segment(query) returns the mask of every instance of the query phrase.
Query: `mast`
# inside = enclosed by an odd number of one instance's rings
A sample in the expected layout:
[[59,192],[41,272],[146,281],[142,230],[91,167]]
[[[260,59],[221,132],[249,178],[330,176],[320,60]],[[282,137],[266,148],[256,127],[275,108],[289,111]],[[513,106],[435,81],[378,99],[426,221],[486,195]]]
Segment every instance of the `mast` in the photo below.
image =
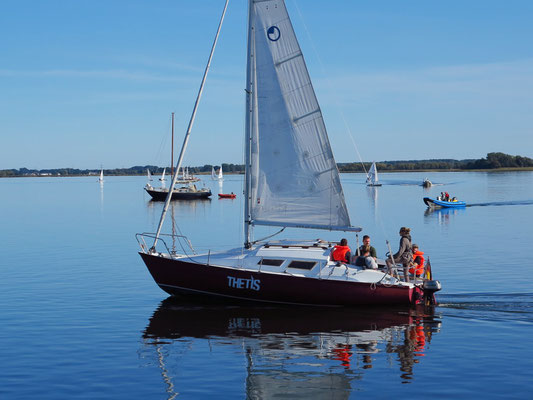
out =
[[174,112],[172,112],[172,126],[171,130],[172,134],[171,139],[171,176],[173,176],[174,175],[173,170],[174,172],[173,165],[174,165],[173,160],[174,141]]
[[253,41],[253,26],[252,19],[254,4],[253,0],[250,0],[248,12],[248,36],[247,59],[246,92],[246,104],[245,143],[245,181],[244,194],[245,198],[244,217],[244,229],[245,239],[244,248],[251,248],[251,227],[252,223],[250,214],[252,198],[251,197],[252,192],[251,187],[251,165],[252,133],[254,110],[253,112],[254,103],[253,98],[254,82],[252,82],[254,75],[253,70],[255,67],[255,63],[252,59],[253,55],[252,47]]
[[174,172],[172,180],[166,199],[157,230],[152,248],[150,249],[154,252],[158,240],[171,199],[174,187],[178,178],[178,173],[182,163],[185,151],[187,146],[199,103],[210,66],[211,62],[221,29],[227,8],[229,0],[226,0],[216,34],[212,46],[208,60],[201,83],[193,109],[186,133],[178,159],[175,172]]

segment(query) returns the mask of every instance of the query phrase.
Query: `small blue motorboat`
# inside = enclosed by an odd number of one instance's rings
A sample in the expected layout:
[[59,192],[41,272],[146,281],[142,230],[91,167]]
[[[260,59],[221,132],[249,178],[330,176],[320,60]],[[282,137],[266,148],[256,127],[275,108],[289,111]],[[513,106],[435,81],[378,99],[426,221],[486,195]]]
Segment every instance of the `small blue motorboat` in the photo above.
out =
[[426,205],[431,208],[455,208],[466,207],[466,202],[462,201],[458,201],[455,197],[447,201],[445,200],[441,200],[440,198],[434,199],[427,197],[426,196],[423,200]]

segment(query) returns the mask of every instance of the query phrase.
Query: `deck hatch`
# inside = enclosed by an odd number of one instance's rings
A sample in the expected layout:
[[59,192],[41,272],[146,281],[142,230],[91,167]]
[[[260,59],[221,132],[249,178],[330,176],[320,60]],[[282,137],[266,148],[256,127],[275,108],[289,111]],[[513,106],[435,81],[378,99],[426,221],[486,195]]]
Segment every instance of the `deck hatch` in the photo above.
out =
[[288,268],[302,269],[307,270],[311,270],[317,263],[314,261],[304,261],[294,260],[289,264]]
[[282,265],[285,261],[286,260],[278,259],[261,259],[258,263],[259,265],[268,266],[274,266],[278,267]]

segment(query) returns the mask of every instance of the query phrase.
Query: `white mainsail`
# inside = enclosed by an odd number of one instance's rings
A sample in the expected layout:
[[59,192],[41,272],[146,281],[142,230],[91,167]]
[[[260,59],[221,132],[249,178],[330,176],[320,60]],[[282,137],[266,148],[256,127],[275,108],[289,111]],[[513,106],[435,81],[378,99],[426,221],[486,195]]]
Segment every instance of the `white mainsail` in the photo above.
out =
[[214,166],[212,166],[211,176],[212,180],[216,180],[216,176]]
[[152,177],[149,169],[147,169],[147,175],[148,181],[152,181],[153,179]]
[[367,175],[367,181],[366,179],[367,184],[372,185],[373,185],[377,184],[379,180],[376,166],[375,162],[373,162],[369,171]]
[[248,91],[247,135],[249,144],[247,149],[248,201],[245,218],[248,223],[261,225],[290,226],[343,230],[360,230],[351,226],[337,168],[330,145],[321,111],[313,89],[304,60],[283,0],[250,0],[249,52],[247,84]]
[[104,182],[104,179],[103,170],[102,168],[100,174],[99,178],[99,182]]
[[222,179],[223,181],[223,175],[222,166],[221,166],[218,172],[217,179],[221,181]]
[[160,181],[164,181],[166,180],[165,178],[166,168],[163,169],[165,170],[163,170],[161,178],[159,178]]

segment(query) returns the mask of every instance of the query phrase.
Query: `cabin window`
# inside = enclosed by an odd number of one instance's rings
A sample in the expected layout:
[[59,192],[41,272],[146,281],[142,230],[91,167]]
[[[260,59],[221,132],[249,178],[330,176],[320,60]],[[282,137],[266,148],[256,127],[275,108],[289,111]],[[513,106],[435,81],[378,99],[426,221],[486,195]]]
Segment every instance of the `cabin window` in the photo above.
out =
[[311,270],[316,264],[316,262],[310,261],[295,261],[297,260],[293,261],[289,264],[288,268],[302,269],[307,270]]
[[275,266],[278,267],[282,265],[283,264],[285,260],[275,259],[263,259],[258,262],[259,265]]

